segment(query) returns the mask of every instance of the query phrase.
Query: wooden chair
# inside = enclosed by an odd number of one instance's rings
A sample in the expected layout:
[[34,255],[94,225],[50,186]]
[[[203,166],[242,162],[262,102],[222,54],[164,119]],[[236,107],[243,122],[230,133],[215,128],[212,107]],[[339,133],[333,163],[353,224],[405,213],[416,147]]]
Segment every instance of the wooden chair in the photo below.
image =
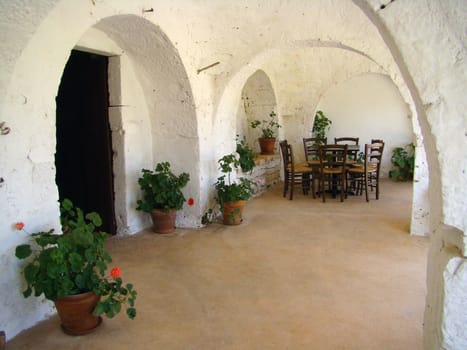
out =
[[376,171],[369,174],[369,186],[371,190],[376,189],[376,199],[379,199],[380,188],[379,185],[380,174],[382,158],[384,147],[385,144],[383,140],[372,140],[372,143],[370,144],[369,157],[370,167],[376,167]]
[[328,184],[328,188],[332,191],[334,197],[339,190],[341,202],[343,202],[346,189],[346,172],[347,150],[348,145],[324,145],[319,147],[320,159],[320,172],[319,191],[322,195],[323,202],[325,202],[325,184]]
[[374,143],[376,144],[365,144],[364,157],[364,161],[363,166],[351,167],[347,170],[346,182],[349,189],[349,180],[355,184],[355,194],[361,195],[364,189],[365,193],[366,201],[369,201],[368,189],[376,188],[376,199],[379,199],[379,177],[380,167],[384,143],[380,144]]
[[310,177],[312,170],[310,167],[301,165],[295,165],[294,161],[293,152],[291,145],[286,142],[288,141],[284,140],[279,142],[282,157],[283,161],[284,181],[284,186],[283,197],[286,197],[288,191],[289,193],[289,199],[292,200],[293,198],[293,191],[295,185],[301,185],[303,194],[308,194],[310,187]]
[[316,187],[315,183],[319,181],[319,174],[320,176],[319,167],[319,146],[327,144],[327,138],[312,137],[310,138],[303,138],[304,152],[306,160],[306,164],[312,168],[311,180],[311,187],[313,198],[316,198]]
[[327,144],[327,138],[321,138],[317,137],[315,138],[303,138],[304,151],[305,157],[307,161],[314,160],[319,160],[319,146]]
[[[359,144],[359,138],[357,137],[341,137],[337,138],[334,138],[334,143],[337,144],[345,144],[349,145],[358,146]],[[359,149],[357,150],[348,150],[348,153],[351,159],[356,160],[357,160]]]

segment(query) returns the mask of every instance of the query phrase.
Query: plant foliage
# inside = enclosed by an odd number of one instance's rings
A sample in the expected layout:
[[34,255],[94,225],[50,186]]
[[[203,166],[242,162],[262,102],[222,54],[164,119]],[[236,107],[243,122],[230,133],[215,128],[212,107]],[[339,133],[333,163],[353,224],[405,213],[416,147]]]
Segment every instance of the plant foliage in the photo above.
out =
[[32,244],[24,244],[16,247],[15,256],[20,259],[29,259],[22,271],[28,287],[23,293],[25,299],[33,294],[37,297],[44,294],[45,298],[53,301],[60,297],[78,294],[91,291],[100,296],[100,300],[94,311],[95,316],[103,314],[111,318],[120,312],[122,304],[130,304],[126,311],[129,318],[133,319],[137,315],[134,306],[137,293],[130,283],[124,285],[120,276],[106,276],[107,264],[113,260],[103,246],[108,234],[96,230],[103,224],[99,214],[95,212],[84,214],[80,208],[74,207],[70,200],[66,199],[61,203],[61,220],[63,235],[54,234],[52,229],[45,232],[39,232],[31,234]]
[[231,201],[248,200],[253,196],[256,190],[256,183],[248,179],[241,177],[235,182],[231,181],[231,173],[240,167],[240,163],[235,153],[224,156],[218,160],[220,170],[225,175],[220,176],[215,184],[215,188],[217,192],[217,196],[216,199],[220,206],[220,210],[222,211],[225,204]]
[[332,121],[325,115],[323,111],[320,110],[316,112],[314,121],[312,131],[313,136],[319,138],[323,139],[326,137],[326,133],[330,128],[331,123],[332,125]]
[[246,143],[245,138],[241,140],[240,140],[238,135],[237,134],[236,143],[236,151],[239,155],[239,165],[243,172],[247,173],[247,171],[251,173],[255,166],[255,160],[256,156],[253,151]]
[[414,171],[415,159],[415,147],[412,142],[404,147],[396,147],[393,151],[391,161],[394,167],[393,169],[388,172],[390,177],[399,181],[405,181],[412,180]]
[[178,210],[182,208],[185,201],[185,198],[181,190],[182,188],[186,186],[190,178],[188,174],[183,172],[178,177],[172,173],[169,162],[161,162],[156,165],[154,172],[146,169],[142,169],[142,176],[137,180],[143,193],[143,199],[137,201],[137,210],[148,212],[154,209],[161,209],[168,213],[170,209],[174,209]]
[[254,129],[255,129],[260,126],[262,134],[261,138],[274,138],[276,134],[277,130],[282,126],[276,121],[276,115],[274,111],[272,111],[269,115],[269,119],[265,120],[255,120],[250,122],[250,126]]

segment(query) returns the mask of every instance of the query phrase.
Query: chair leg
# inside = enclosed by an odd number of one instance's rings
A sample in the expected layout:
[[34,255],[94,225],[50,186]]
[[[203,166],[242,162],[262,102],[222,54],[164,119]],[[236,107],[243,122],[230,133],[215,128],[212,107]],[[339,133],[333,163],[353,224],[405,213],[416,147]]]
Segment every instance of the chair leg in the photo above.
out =
[[288,180],[288,176],[287,173],[284,177],[284,182],[283,197],[287,197],[286,196],[288,189],[288,184],[289,178]]
[[326,198],[325,193],[324,187],[325,181],[325,175],[323,175],[321,176],[320,185],[321,183],[320,189],[320,193],[322,196],[322,201],[324,204],[325,200],[325,196]]
[[367,175],[365,175],[364,178],[364,183],[365,191],[366,201],[369,202],[368,187],[368,180],[369,180]]
[[340,194],[341,202],[345,201],[344,200],[344,196],[346,196],[345,191],[346,193],[346,181],[345,183],[343,175],[339,175],[340,190]]
[[312,176],[311,181],[311,188],[313,199],[316,199],[316,187],[315,183],[316,181],[315,176],[314,174],[310,175]]
[[379,175],[377,175],[376,178],[376,185],[375,183],[376,187],[376,200],[380,199],[379,198]]
[[310,186],[310,174],[308,173],[303,173],[302,176],[302,190],[304,195],[308,195],[309,194]]
[[290,187],[290,191],[289,200],[293,200],[293,193],[295,185],[295,180],[293,176],[291,176]]

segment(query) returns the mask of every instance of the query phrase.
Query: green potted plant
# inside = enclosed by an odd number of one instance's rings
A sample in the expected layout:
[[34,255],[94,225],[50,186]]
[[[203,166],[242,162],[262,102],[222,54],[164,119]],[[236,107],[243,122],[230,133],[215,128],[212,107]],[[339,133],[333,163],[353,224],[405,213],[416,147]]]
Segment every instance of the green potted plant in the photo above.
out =
[[261,136],[258,140],[260,145],[261,153],[263,155],[270,155],[274,154],[274,149],[276,138],[276,133],[281,126],[277,121],[275,112],[273,110],[269,115],[269,119],[265,120],[255,120],[250,122],[250,126],[254,129],[258,127],[262,128],[261,129]]
[[256,184],[252,181],[243,177],[238,178],[235,182],[231,180],[231,173],[240,167],[240,163],[237,154],[233,153],[224,156],[218,160],[220,170],[224,175],[220,176],[215,184],[216,194],[217,192],[216,200],[220,206],[220,210],[223,215],[223,223],[227,225],[239,225],[243,220],[243,211],[245,203],[256,192]]
[[[38,297],[43,294],[45,298],[54,302],[61,321],[61,326],[64,332],[73,335],[82,335],[92,331],[102,323],[101,314],[111,318],[120,312],[123,304],[128,303],[126,311],[127,316],[132,319],[137,315],[134,305],[137,293],[131,283],[124,285],[121,276],[121,270],[116,266],[107,274],[107,264],[113,260],[104,247],[104,243],[109,234],[97,230],[102,224],[101,216],[95,212],[84,214],[80,208],[76,208],[70,200],[66,199],[61,203],[61,222],[63,234],[53,234],[54,229],[44,232],[31,233],[31,244],[23,244],[16,247],[15,254],[18,259],[27,259],[22,272],[28,286],[22,295],[26,298],[32,295]],[[24,224],[18,221],[16,228],[23,231]]]
[[171,171],[169,162],[162,162],[157,164],[154,171],[142,169],[142,176],[137,180],[143,193],[143,199],[137,200],[137,210],[141,210],[150,213],[154,224],[153,230],[158,233],[172,233],[175,229],[176,211],[181,209],[186,199],[182,193],[181,189],[186,186],[190,178],[188,174],[184,172],[177,176]]
[[251,173],[254,168],[256,164],[255,162],[256,156],[251,148],[247,144],[245,138],[241,139],[240,140],[239,135],[237,135],[236,142],[236,151],[239,156],[239,165],[241,169],[244,173],[250,172]]
[[391,159],[394,169],[389,171],[389,176],[394,179],[398,181],[407,181],[413,179],[415,160],[415,147],[413,143],[409,143],[405,148],[401,147],[397,147],[393,149],[393,153]]
[[313,136],[320,139],[325,139],[326,137],[326,133],[330,128],[331,123],[332,125],[332,121],[325,115],[323,111],[319,110],[318,110],[315,115],[312,131]]

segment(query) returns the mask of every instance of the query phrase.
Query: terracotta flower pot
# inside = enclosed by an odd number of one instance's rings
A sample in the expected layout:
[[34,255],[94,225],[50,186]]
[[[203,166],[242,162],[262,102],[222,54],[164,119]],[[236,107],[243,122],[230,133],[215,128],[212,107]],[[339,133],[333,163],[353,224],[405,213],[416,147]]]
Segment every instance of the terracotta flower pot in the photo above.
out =
[[153,222],[153,231],[157,233],[171,233],[175,231],[176,209],[171,209],[167,214],[165,211],[158,209],[154,209],[150,212]]
[[87,334],[95,330],[102,323],[102,318],[98,316],[94,316],[93,312],[98,302],[100,297],[92,292],[85,293],[57,298],[54,303],[61,321],[62,330],[66,333],[72,335],[82,335]]
[[272,155],[274,154],[274,150],[276,138],[260,138],[258,139],[262,155]]
[[223,211],[223,223],[226,225],[237,225],[241,224],[243,220],[242,216],[244,207],[245,205],[245,201],[243,200],[239,200],[241,201],[232,202],[228,202],[224,204]]

